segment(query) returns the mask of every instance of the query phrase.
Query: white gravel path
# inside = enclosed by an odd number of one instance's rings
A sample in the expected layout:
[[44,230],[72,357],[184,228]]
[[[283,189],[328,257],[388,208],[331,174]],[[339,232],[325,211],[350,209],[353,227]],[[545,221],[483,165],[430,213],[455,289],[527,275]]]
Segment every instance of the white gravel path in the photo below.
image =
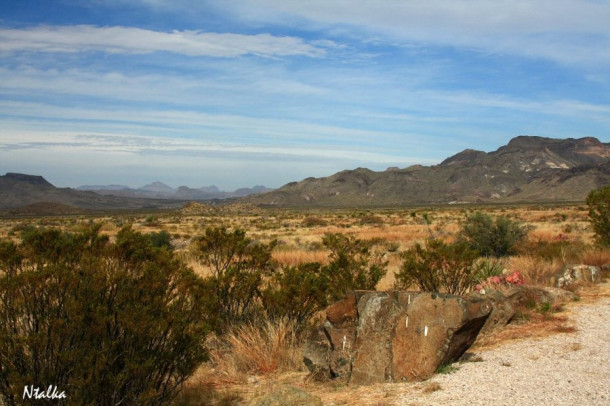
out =
[[570,319],[574,321],[577,329],[575,333],[558,334],[542,339],[527,339],[492,349],[476,352],[484,361],[459,364],[459,371],[445,375],[437,375],[428,382],[440,383],[441,390],[430,393],[405,394],[399,398],[398,405],[584,405],[610,405],[610,298],[605,297],[592,304],[573,307]]

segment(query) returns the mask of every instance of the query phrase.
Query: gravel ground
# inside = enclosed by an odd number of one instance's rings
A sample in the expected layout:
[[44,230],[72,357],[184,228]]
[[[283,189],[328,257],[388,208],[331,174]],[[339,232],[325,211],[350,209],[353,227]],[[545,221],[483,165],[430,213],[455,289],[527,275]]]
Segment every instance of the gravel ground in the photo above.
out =
[[428,382],[440,384],[440,389],[431,393],[408,393],[399,397],[397,404],[402,405],[610,405],[610,298],[604,297],[594,303],[572,307],[570,319],[574,322],[577,329],[574,333],[558,334],[542,339],[527,339],[488,350],[481,350],[476,353],[483,361],[462,363],[456,372],[444,375],[437,375]]

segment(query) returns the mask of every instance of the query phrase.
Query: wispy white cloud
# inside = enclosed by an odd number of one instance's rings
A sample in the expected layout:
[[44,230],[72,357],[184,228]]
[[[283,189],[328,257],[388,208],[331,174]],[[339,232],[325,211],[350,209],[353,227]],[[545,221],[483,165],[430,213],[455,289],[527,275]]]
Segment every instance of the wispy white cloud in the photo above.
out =
[[279,0],[224,0],[212,2],[243,20],[252,21],[309,25],[311,29],[325,28],[332,31],[391,43],[406,44],[419,43],[430,45],[447,46],[496,54],[506,54],[549,59],[557,62],[584,65],[610,63],[610,4],[605,1],[583,0],[515,0],[511,1],[481,0],[462,1],[442,0],[415,1],[393,0],[378,1],[364,0],[311,0],[306,2]]
[[0,52],[27,52],[68,53],[92,51],[127,54],[143,54],[163,51],[191,56],[226,57],[235,57],[250,54],[268,57],[275,57],[301,55],[311,57],[322,57],[326,51],[320,44],[314,45],[306,43],[303,39],[289,36],[276,36],[265,33],[253,35],[247,35],[231,33],[217,33],[187,30],[181,31],[163,32],[131,27],[114,26],[110,27],[100,27],[88,25],[72,25],[68,26],[39,26],[20,29],[0,29]]

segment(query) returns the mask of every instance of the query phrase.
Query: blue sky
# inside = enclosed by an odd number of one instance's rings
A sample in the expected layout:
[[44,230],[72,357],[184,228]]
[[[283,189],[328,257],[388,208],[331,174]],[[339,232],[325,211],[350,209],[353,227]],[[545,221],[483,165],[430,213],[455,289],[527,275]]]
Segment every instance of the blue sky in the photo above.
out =
[[366,166],[374,170],[418,164],[432,165],[468,147],[490,151],[523,134],[559,138],[592,136],[610,143],[610,1],[600,0],[444,0],[255,0],[40,0],[0,0],[0,172],[39,173],[58,186],[113,183],[140,186],[158,179],[172,186],[187,185],[193,187],[215,184],[226,190],[259,184],[275,187],[311,176],[326,176],[340,170]]

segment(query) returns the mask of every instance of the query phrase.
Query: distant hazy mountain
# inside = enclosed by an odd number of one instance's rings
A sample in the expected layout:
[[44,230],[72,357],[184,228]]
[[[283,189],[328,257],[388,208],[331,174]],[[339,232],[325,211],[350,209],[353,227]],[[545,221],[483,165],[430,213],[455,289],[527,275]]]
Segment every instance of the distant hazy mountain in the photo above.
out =
[[124,185],[117,185],[111,184],[113,185],[82,185],[76,188],[78,190],[84,191],[103,190],[122,190],[129,189],[129,187]]
[[290,183],[272,192],[247,198],[248,202],[261,205],[282,206],[367,206],[422,204],[513,202],[546,202],[583,201],[590,190],[610,184],[610,143],[602,143],[595,138],[567,139],[556,139],[528,136],[520,136],[511,140],[507,145],[489,153],[468,149],[448,158],[438,165],[428,167],[417,165],[402,169],[392,168],[382,172],[376,172],[363,168],[342,171],[331,176],[320,178],[308,178],[302,181]]
[[185,202],[155,199],[129,198],[118,196],[105,196],[89,191],[85,191],[68,188],[57,188],[40,176],[12,173],[8,173],[0,178],[0,211],[10,210],[16,214],[47,214],[54,213],[59,214],[71,212],[72,208],[96,210],[140,209],[144,208],[155,209],[181,207]]
[[155,193],[164,194],[173,194],[176,190],[161,182],[157,181],[139,188],[139,190],[144,191]]
[[92,191],[101,195],[110,195],[126,197],[154,198],[163,199],[198,200],[223,199],[238,197],[243,197],[254,194],[263,193],[272,190],[263,186],[256,186],[252,188],[241,188],[231,192],[222,191],[215,185],[198,188],[190,188],[186,186],[181,186],[175,189],[161,182],[157,181],[136,189],[118,185],[81,186],[76,189],[81,190],[85,190]]

